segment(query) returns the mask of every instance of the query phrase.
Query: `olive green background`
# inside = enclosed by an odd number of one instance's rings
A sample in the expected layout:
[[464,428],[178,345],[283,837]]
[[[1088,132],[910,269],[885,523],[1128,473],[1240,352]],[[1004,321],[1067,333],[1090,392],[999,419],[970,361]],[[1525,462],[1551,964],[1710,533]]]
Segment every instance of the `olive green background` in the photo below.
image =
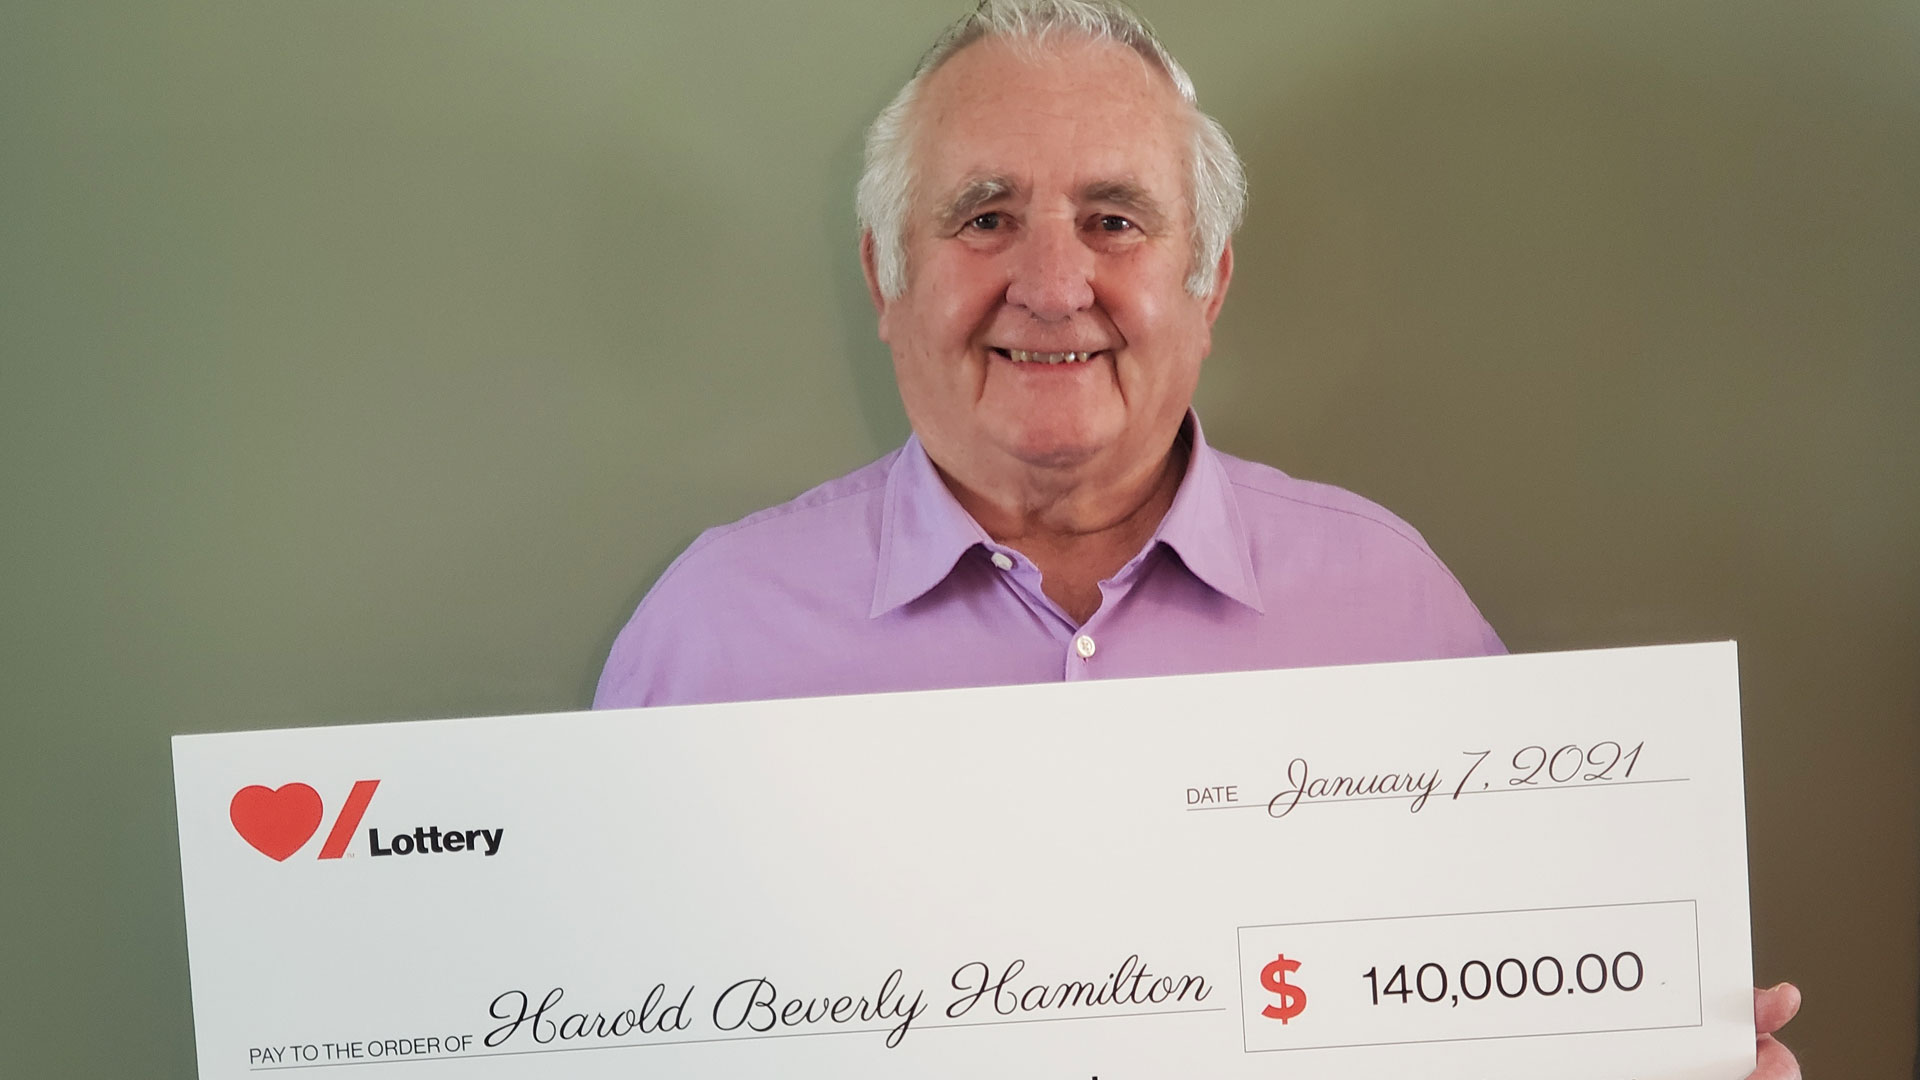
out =
[[[697,533],[878,456],[906,433],[856,268],[850,200],[861,132],[956,3],[0,3],[0,932],[0,1074],[24,1077],[186,1077],[194,1061],[167,737],[180,732],[583,708],[610,640],[654,576]],[[1791,1035],[1812,1076],[1904,1077],[1914,1047],[1920,834],[1920,6],[1908,0],[1725,4],[1672,0],[1507,3],[1305,0],[1149,7],[1248,158],[1255,199],[1199,408],[1221,447],[1374,496],[1420,526],[1516,651],[1734,637],[1742,647],[1757,978],[1799,980],[1810,1002]]]

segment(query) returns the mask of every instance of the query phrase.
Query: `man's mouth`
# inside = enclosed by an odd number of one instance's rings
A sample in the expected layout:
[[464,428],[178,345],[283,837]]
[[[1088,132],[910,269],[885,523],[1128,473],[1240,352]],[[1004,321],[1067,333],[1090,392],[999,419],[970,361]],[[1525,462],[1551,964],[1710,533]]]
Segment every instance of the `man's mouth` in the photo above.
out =
[[1003,358],[1022,364],[1033,363],[1054,365],[1084,363],[1105,350],[1087,351],[1046,352],[993,347],[991,351]]

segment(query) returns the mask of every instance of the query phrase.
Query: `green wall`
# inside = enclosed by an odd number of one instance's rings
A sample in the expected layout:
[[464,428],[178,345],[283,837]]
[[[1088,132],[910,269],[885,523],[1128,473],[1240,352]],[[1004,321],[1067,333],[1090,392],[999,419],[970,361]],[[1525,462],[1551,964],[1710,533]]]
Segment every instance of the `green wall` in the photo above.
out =
[[[849,204],[861,129],[959,3],[0,3],[0,986],[0,1074],[27,1077],[189,1076],[192,1046],[167,737],[177,732],[581,708],[612,636],[653,577],[694,534],[885,452],[906,431],[856,271]],[[1920,6],[1906,0],[1720,5],[1693,1],[1188,3],[1148,8],[1248,157],[1255,201],[1200,407],[1219,445],[1378,498],[1420,526],[1517,651],[1735,636],[1743,643],[1757,975],[1800,980],[1810,1002],[1791,1039],[1814,1076],[1905,1077],[1914,1041],[1920,838]]]

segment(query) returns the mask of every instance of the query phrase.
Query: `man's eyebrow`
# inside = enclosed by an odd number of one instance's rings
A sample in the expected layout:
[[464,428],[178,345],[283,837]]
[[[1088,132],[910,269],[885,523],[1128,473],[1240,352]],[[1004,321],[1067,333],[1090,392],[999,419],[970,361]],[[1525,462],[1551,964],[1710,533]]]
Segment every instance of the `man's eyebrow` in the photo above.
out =
[[1145,188],[1131,179],[1093,181],[1082,189],[1081,196],[1083,202],[1109,205],[1127,211],[1143,226],[1157,226],[1165,220],[1167,212],[1160,202]]
[[1017,187],[1013,181],[1003,176],[984,176],[969,180],[937,211],[936,220],[943,231],[952,231],[978,214],[982,207],[1015,194]]

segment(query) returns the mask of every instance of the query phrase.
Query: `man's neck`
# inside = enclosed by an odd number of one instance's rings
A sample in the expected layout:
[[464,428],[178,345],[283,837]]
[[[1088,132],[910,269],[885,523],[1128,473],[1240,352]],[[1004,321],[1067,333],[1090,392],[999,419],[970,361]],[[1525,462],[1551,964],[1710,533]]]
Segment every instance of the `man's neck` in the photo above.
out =
[[991,498],[941,468],[940,475],[957,500],[993,539],[1024,554],[1041,571],[1043,591],[1077,624],[1085,623],[1102,604],[1099,583],[1115,574],[1143,549],[1168,511],[1184,475],[1191,452],[1191,441],[1183,429],[1163,457],[1127,474],[1101,480],[1041,471],[1024,474],[1020,484],[1000,486]]

